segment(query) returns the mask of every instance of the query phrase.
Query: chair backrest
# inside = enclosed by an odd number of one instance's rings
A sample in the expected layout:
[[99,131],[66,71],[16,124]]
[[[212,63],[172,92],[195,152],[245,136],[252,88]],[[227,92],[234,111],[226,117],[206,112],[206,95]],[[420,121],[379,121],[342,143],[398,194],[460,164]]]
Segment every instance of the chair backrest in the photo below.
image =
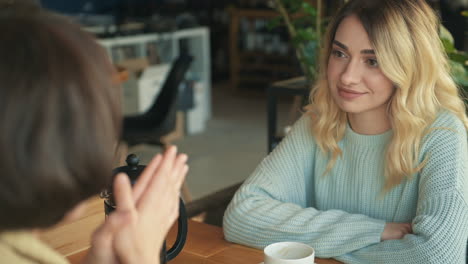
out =
[[176,110],[177,106],[177,101],[179,89],[179,86],[184,79],[186,73],[193,59],[191,55],[185,54],[181,54],[175,61],[172,66],[162,87],[157,97],[148,111],[144,113],[144,119],[151,120],[151,123],[156,124],[160,124],[167,120],[173,119],[171,115],[175,115]]

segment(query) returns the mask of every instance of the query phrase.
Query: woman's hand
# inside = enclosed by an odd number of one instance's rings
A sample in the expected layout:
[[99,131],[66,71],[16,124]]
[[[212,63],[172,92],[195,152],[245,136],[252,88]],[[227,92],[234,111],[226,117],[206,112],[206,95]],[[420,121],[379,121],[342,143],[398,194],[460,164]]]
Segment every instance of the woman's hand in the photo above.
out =
[[382,233],[381,238],[382,241],[389,240],[401,239],[407,234],[411,234],[412,232],[412,227],[411,223],[386,223],[384,230]]
[[123,174],[117,175],[114,184],[114,195],[117,206],[115,211],[109,215],[104,224],[98,228],[93,236],[92,245],[86,263],[159,263],[159,253],[168,231],[178,216],[180,189],[188,170],[186,154],[177,154],[176,147],[170,147],[163,156],[158,155],[150,162],[132,189],[127,175]]

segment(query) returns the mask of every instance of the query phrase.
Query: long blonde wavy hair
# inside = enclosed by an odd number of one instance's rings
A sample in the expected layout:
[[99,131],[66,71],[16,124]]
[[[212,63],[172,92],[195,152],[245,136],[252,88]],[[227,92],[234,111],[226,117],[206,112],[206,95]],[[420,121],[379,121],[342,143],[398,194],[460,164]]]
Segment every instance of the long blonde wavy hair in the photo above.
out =
[[447,58],[438,35],[439,19],[425,0],[351,0],[341,8],[329,26],[321,55],[319,77],[310,94],[310,103],[305,109],[312,119],[312,131],[322,152],[329,155],[330,159],[325,173],[329,172],[342,152],[337,143],[343,138],[347,124],[347,115],[335,104],[330,93],[326,73],[333,40],[339,24],[346,17],[354,14],[359,18],[367,32],[382,71],[394,84],[396,89],[388,105],[388,111],[393,131],[393,136],[386,149],[385,182],[384,190],[389,190],[420,170],[424,165],[418,156],[421,140],[440,110],[445,109],[459,117],[468,129],[468,121],[465,111],[465,106],[458,89],[451,77]]

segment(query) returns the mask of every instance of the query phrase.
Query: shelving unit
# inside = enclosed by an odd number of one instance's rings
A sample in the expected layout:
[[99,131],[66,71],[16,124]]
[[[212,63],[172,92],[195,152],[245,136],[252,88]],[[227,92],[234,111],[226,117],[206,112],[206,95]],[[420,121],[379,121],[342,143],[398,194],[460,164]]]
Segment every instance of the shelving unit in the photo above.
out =
[[[132,47],[135,51],[135,57],[147,57],[151,44],[158,49],[158,59],[160,63],[170,63],[178,56],[182,49],[187,49],[188,53],[192,55],[194,59],[186,75],[186,79],[194,82],[194,108],[187,112],[186,125],[188,135],[204,131],[207,122],[211,117],[211,69],[210,52],[209,29],[205,27],[197,27],[165,33],[153,33],[102,39],[98,41],[107,51],[114,63],[118,63],[122,59],[120,53],[118,52],[120,47]],[[141,94],[139,100],[142,101],[143,97],[153,98],[156,94]],[[151,98],[150,102],[154,101]],[[140,108],[140,111],[144,110]]]
[[279,16],[278,13],[272,10],[231,8],[229,11],[231,19],[229,36],[230,64],[230,85],[232,90],[236,90],[240,83],[246,82],[267,85],[277,80],[284,79],[298,74],[299,72],[296,66],[295,56],[287,40],[282,40],[278,33],[265,31],[259,32],[259,24],[261,29],[265,28],[267,21]]

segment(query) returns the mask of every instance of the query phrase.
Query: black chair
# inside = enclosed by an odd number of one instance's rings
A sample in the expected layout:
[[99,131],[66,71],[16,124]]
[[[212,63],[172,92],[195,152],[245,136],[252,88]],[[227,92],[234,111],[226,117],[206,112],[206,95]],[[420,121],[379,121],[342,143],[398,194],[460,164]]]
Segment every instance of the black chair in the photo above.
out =
[[140,115],[125,117],[123,123],[122,139],[130,146],[141,144],[150,144],[165,147],[166,143],[161,138],[174,130],[176,126],[176,116],[179,86],[184,79],[186,73],[193,59],[189,54],[181,54],[175,61],[163,85],[159,94],[148,111]]

